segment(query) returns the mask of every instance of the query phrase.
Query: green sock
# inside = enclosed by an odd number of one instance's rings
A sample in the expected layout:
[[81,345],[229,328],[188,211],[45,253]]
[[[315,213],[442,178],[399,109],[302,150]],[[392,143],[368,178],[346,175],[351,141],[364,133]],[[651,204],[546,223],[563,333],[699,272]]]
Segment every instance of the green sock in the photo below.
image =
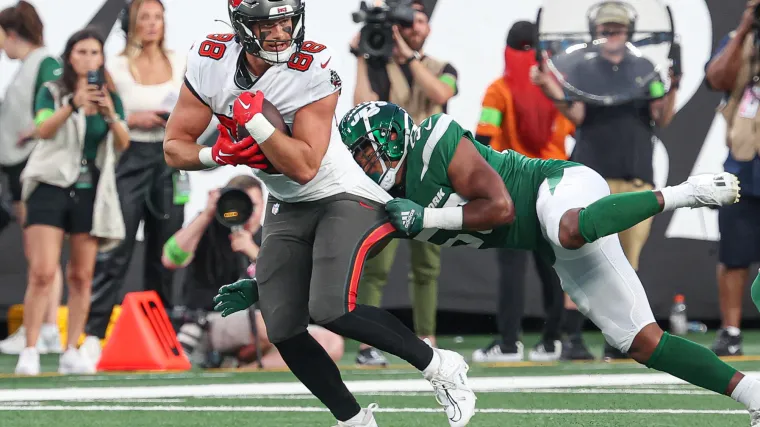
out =
[[753,284],[751,288],[751,293],[752,299],[759,311],[760,311],[760,271],[759,273]]
[[665,332],[657,347],[646,365],[649,368],[668,373],[692,384],[721,394],[725,394],[730,381],[738,371],[720,360],[712,351],[707,348],[677,336],[673,336]]
[[579,212],[579,231],[588,244],[603,237],[624,231],[662,211],[654,191],[644,191],[640,192],[622,193],[610,195],[596,201]]

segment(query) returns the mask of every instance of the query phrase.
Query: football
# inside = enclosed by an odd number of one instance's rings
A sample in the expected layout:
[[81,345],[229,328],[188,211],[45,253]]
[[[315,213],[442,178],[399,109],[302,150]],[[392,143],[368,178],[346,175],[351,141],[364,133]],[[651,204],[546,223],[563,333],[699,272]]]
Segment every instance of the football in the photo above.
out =
[[[279,111],[273,104],[266,99],[264,99],[263,104],[262,113],[273,126],[287,135],[291,136],[290,130]],[[238,125],[238,139],[240,140],[251,135],[243,125]],[[280,174],[273,166],[263,171],[269,174]]]

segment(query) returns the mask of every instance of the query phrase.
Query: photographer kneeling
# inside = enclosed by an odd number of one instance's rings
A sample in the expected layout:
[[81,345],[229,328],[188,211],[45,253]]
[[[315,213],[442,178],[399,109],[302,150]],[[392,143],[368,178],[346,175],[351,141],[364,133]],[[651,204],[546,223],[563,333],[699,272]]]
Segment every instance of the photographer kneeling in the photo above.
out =
[[[257,178],[246,175],[233,177],[224,188],[210,191],[206,208],[192,222],[175,233],[164,245],[162,262],[165,267],[172,270],[188,267],[184,280],[183,293],[186,297],[185,305],[188,309],[202,312],[200,321],[187,323],[180,328],[180,340],[188,353],[192,353],[201,342],[207,342],[212,347],[204,350],[233,355],[243,364],[251,362],[250,355],[255,355],[258,343],[258,354],[262,355],[259,367],[273,368],[286,366],[276,349],[269,343],[263,321],[259,312],[252,307],[223,318],[216,313],[204,314],[213,311],[215,296],[221,283],[233,283],[242,278],[254,277],[261,239],[261,221],[264,205],[262,184]],[[309,330],[333,357],[337,353],[337,360],[342,356],[343,339],[325,330]],[[251,201],[241,199],[241,193],[247,194]],[[207,339],[203,339],[204,328],[208,335]],[[255,330],[251,322],[252,317],[255,323]],[[199,324],[206,324],[203,329]]]

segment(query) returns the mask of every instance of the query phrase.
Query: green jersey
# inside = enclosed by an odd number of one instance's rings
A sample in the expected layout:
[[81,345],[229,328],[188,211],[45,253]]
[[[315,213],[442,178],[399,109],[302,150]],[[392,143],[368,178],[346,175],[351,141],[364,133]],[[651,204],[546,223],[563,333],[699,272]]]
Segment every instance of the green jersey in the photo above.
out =
[[538,189],[545,179],[559,180],[565,168],[579,165],[569,161],[532,159],[510,150],[499,152],[477,143],[471,133],[463,128],[449,115],[437,114],[422,122],[410,139],[406,163],[405,185],[407,198],[424,207],[437,208],[460,206],[468,202],[454,192],[448,174],[448,167],[462,138],[470,139],[483,157],[501,176],[512,198],[515,209],[514,223],[483,231],[424,229],[413,238],[443,246],[459,246],[464,245],[477,248],[509,248],[539,251],[551,257],[551,249],[543,237],[536,211]]

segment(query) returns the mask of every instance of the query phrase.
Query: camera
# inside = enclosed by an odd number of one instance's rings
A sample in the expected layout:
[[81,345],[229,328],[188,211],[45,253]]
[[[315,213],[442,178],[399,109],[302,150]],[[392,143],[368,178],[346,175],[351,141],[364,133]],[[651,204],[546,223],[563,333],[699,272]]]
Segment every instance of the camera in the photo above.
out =
[[407,28],[413,26],[416,10],[412,7],[411,0],[383,0],[375,2],[372,6],[368,6],[366,2],[362,0],[359,12],[354,12],[352,16],[355,23],[365,23],[360,32],[359,52],[363,53],[372,66],[382,66],[390,60],[394,46],[392,27],[396,25]]
[[233,230],[244,225],[250,218],[254,211],[254,204],[249,195],[242,189],[231,187],[222,188],[216,207],[216,218],[219,223]]

